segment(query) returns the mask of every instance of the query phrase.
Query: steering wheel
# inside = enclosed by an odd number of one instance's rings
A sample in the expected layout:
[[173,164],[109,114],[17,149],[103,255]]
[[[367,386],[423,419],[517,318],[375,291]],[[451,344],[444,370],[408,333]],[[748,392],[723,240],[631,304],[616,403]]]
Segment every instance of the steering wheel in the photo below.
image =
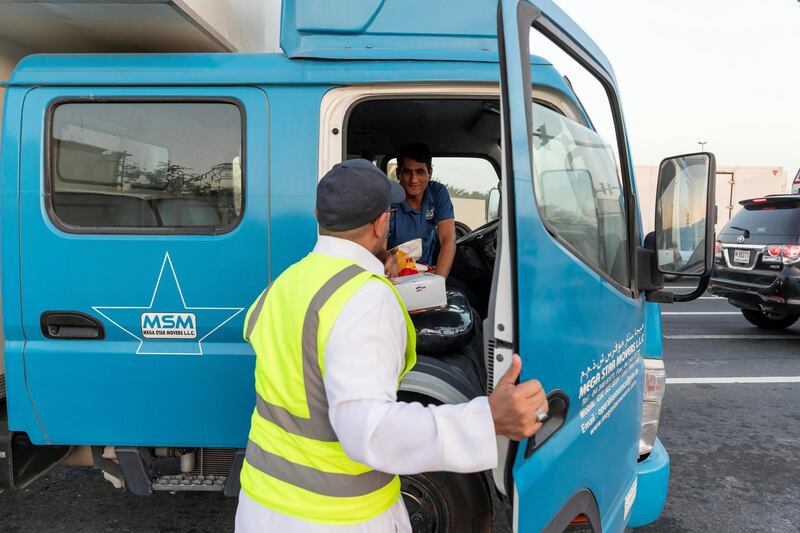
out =
[[466,224],[462,222],[456,220],[454,224],[455,226],[456,239],[459,239],[465,235],[466,235],[472,231],[470,227]]
[[500,219],[498,218],[487,223],[464,235],[456,240],[456,246],[465,245],[471,245],[491,234],[495,233],[499,225]]

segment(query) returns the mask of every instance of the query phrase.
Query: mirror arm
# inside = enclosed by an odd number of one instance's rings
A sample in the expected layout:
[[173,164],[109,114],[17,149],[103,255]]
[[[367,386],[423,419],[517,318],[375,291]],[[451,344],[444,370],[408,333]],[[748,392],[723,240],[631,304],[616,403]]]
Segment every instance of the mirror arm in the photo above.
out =
[[648,302],[669,304],[674,302],[674,294],[670,292],[661,290],[655,290],[653,291],[645,291],[645,300]]
[[658,269],[656,262],[656,243],[655,232],[650,232],[644,238],[643,247],[637,247],[637,280],[639,289],[645,292],[645,298],[647,302],[663,303],[686,302],[694,300],[701,296],[707,288],[711,277],[711,272],[700,277],[698,287],[691,292],[684,294],[677,294],[663,290],[664,286],[663,274]]
[[673,295],[673,302],[686,302],[694,300],[701,296],[706,290],[708,286],[711,277],[711,273],[708,273],[700,278],[699,282],[698,287],[691,292],[686,294],[677,294]]

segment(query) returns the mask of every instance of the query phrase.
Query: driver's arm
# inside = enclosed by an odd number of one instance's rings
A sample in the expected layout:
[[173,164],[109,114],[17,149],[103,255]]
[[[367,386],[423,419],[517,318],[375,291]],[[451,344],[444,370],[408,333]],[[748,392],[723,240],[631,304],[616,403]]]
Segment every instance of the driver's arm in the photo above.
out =
[[455,221],[456,220],[452,219],[442,220],[437,223],[437,231],[440,247],[439,253],[436,262],[435,273],[446,278],[449,274],[454,258],[456,251],[456,244]]

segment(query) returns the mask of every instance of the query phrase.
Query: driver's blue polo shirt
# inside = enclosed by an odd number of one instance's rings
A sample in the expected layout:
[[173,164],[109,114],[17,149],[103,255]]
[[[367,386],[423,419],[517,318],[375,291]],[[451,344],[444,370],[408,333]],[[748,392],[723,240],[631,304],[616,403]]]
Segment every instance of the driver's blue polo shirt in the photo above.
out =
[[390,225],[388,240],[388,246],[391,248],[417,238],[421,238],[423,251],[418,262],[434,266],[439,250],[439,243],[437,233],[437,222],[454,218],[454,208],[448,192],[445,186],[438,182],[430,181],[423,195],[421,210],[417,211],[404,202],[391,205],[395,209]]

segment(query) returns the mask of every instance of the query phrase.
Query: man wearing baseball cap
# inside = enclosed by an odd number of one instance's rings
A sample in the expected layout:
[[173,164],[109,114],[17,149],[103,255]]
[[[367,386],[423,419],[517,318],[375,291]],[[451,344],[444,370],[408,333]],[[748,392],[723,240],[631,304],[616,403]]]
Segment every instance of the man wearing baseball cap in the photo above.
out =
[[491,396],[484,396],[459,405],[425,406],[396,401],[399,382],[416,362],[414,327],[396,291],[383,273],[391,204],[404,200],[404,191],[367,160],[351,160],[334,166],[318,183],[316,211],[320,236],[312,252],[281,274],[247,312],[244,335],[256,351],[256,401],[241,479],[242,490],[236,517],[236,532],[411,532],[411,527],[400,493],[398,475],[432,471],[475,472],[496,467],[496,433],[520,440],[537,432],[548,407],[544,393],[537,380],[516,384],[521,364],[518,356]]

